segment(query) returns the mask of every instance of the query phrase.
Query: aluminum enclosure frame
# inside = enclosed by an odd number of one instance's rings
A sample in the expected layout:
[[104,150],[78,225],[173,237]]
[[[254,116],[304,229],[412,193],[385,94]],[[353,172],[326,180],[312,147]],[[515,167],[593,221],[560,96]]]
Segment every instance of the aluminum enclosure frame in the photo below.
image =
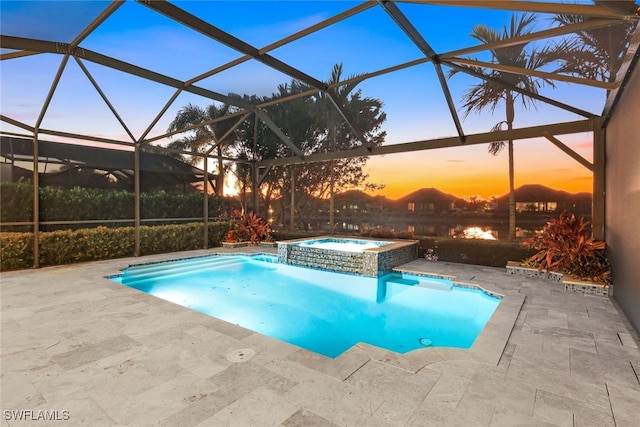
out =
[[[604,147],[604,126],[623,90],[638,60],[640,40],[640,27],[636,27],[634,35],[630,41],[627,56],[614,82],[605,83],[595,80],[573,78],[566,75],[547,73],[543,77],[580,85],[603,87],[610,91],[602,115],[596,115],[554,99],[539,95],[490,77],[477,69],[499,69],[496,64],[474,62],[463,55],[535,40],[540,40],[587,29],[599,28],[621,22],[639,22],[640,10],[626,9],[599,1],[592,5],[579,4],[571,5],[561,2],[437,0],[366,1],[264,47],[259,48],[231,35],[168,1],[135,0],[141,5],[205,36],[237,51],[240,56],[234,60],[186,80],[177,79],[82,47],[82,42],[124,4],[125,0],[114,0],[70,42],[31,39],[8,34],[1,34],[0,47],[14,51],[0,55],[1,61],[46,53],[61,55],[62,58],[34,127],[1,113],[0,121],[25,130],[24,134],[0,130],[2,135],[32,138],[34,158],[34,267],[38,267],[38,248],[39,224],[37,156],[40,135],[49,135],[85,141],[103,142],[132,147],[135,154],[135,256],[140,255],[139,154],[149,143],[189,129],[147,138],[150,131],[182,92],[189,92],[217,102],[227,103],[238,108],[238,112],[215,120],[227,120],[238,117],[236,127],[244,120],[260,121],[271,129],[291,152],[293,156],[250,162],[254,171],[254,197],[260,181],[257,173],[260,169],[281,165],[322,161],[354,157],[378,155],[489,143],[500,140],[545,137],[585,167],[589,166],[569,152],[568,148],[556,136],[581,132],[593,132],[593,209],[594,237],[604,238],[604,180],[605,170]],[[426,63],[432,63],[458,136],[372,147],[335,95],[335,89],[346,84],[362,81]],[[424,56],[330,85],[272,56],[268,52],[360,14],[372,8],[381,8]],[[407,16],[403,14],[396,3],[410,3],[434,7],[445,5],[467,8],[481,8],[538,13],[560,13],[585,15],[591,19],[582,23],[538,31],[522,37],[500,41],[490,45],[473,46],[448,52],[436,52]],[[466,134],[457,112],[442,70],[443,66],[501,85],[530,97],[581,116],[583,120],[480,134]],[[338,113],[360,141],[361,147],[352,150],[313,154],[303,153],[263,110],[267,105],[321,93],[327,95]],[[123,141],[40,128],[70,57],[74,59],[131,140]],[[173,96],[161,107],[140,138],[135,138],[118,112],[85,65],[86,61],[94,63],[175,89]],[[199,81],[235,67],[251,59],[256,60],[309,86],[307,91],[263,104],[253,104],[198,86]],[[500,71],[533,75],[526,70],[504,68]],[[207,246],[206,208],[205,204],[205,229],[203,248]],[[208,159],[213,147],[198,156]],[[246,160],[231,158],[226,160],[246,163]]]

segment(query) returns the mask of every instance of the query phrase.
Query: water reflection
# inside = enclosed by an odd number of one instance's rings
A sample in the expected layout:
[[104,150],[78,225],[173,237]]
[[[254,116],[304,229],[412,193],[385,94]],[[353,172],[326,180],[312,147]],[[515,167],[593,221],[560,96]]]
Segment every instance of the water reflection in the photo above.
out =
[[[496,240],[507,239],[509,234],[508,220],[500,221],[470,221],[450,222],[445,219],[410,223],[402,221],[370,222],[339,222],[337,228],[337,232],[352,233],[357,233],[363,230],[375,228],[389,229],[397,233],[407,232],[416,236],[437,237],[446,237],[464,239],[473,239]],[[537,221],[521,221],[516,228],[516,238],[528,238],[544,225],[544,219]],[[328,224],[324,224],[319,229],[328,229]]]
[[484,230],[480,227],[476,226],[472,226],[464,229],[461,234],[453,237],[460,237],[470,239],[498,240],[493,234],[495,232],[489,229]]

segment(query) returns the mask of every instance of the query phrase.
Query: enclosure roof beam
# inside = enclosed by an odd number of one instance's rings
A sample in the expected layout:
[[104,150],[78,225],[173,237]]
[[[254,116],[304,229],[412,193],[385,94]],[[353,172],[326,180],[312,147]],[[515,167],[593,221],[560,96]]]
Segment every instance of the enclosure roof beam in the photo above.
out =
[[[640,24],[638,24],[630,38],[629,47],[622,63],[616,77],[616,80],[621,81],[620,86],[608,93],[602,115],[603,118],[602,123],[603,128],[610,118],[612,113],[618,102],[630,78],[640,59]],[[631,94],[627,94],[629,97]]]
[[[204,158],[209,156],[205,153],[201,153],[177,149],[170,148],[159,146],[145,145],[140,145],[140,149],[145,152],[153,153],[162,152],[173,153]],[[250,164],[250,161],[231,157],[223,156],[222,159],[224,161],[228,161],[238,163]]]
[[537,77],[548,80],[554,80],[584,85],[609,90],[617,88],[620,84],[617,82],[608,82],[592,79],[582,78],[566,75],[541,71],[496,63],[492,63],[464,58],[451,58],[447,60],[455,63],[474,66],[483,68],[487,68],[508,73],[520,75]]
[[150,123],[140,137],[138,143],[146,142],[145,139],[160,119],[166,112],[168,109],[182,92],[182,89],[177,89]]
[[[463,55],[525,43],[536,40],[553,37],[574,32],[603,27],[620,21],[609,19],[595,19],[576,24],[572,24],[551,29],[532,33],[518,37],[511,38],[462,49],[452,51],[443,53],[437,57],[442,61]],[[346,79],[336,83],[332,83],[328,85],[329,89],[356,82],[361,82],[371,78],[391,73],[400,70],[431,62],[431,58],[427,57],[423,57],[415,60],[405,62],[400,64]],[[306,96],[311,96],[319,91],[316,89],[310,89],[306,91],[264,102],[257,105],[259,108],[284,102]]]
[[594,165],[579,154],[563,143],[558,139],[546,131],[542,133],[544,137],[568,155],[585,167],[591,171],[595,170],[594,169]]
[[260,109],[256,109],[255,114],[285,143],[294,153],[300,160],[303,160],[305,156],[300,150],[289,138],[271,119],[264,111]]
[[527,90],[477,71],[471,67],[458,65],[447,60],[442,62],[450,67],[463,72],[506,88],[546,103],[582,116],[588,118],[592,118],[597,115],[558,101]]
[[4,115],[0,114],[0,121],[3,121],[8,123],[19,128],[26,130],[30,132],[34,132],[34,127],[33,127],[21,122]]
[[[240,52],[274,69],[322,92],[329,92],[327,84],[266,53],[266,49],[260,50],[190,13],[166,1],[156,1],[152,2],[143,2],[144,5],[204,35]],[[368,149],[370,145],[354,124],[344,108],[330,92],[329,94],[342,117],[363,145]]]
[[242,110],[231,113],[225,115],[201,122],[173,131],[167,132],[163,134],[144,140],[145,143],[147,143],[162,139],[167,138],[174,135],[196,129],[201,128],[207,125],[223,121],[235,117],[244,115],[248,114],[246,110]]
[[505,140],[519,140],[544,137],[545,132],[555,135],[572,134],[593,131],[593,119],[560,123],[508,130],[505,130],[468,135],[463,146],[458,137],[449,137],[373,147],[371,154],[365,148],[359,148],[334,152],[330,152],[311,154],[302,159],[290,157],[256,162],[258,166],[279,166],[291,164],[328,161],[328,160],[380,155],[384,155],[427,150],[482,144]]
[[590,5],[571,3],[560,3],[537,1],[498,0],[403,0],[401,2],[438,5],[482,8],[500,10],[507,10],[527,12],[555,14],[567,14],[598,17],[616,17],[622,19],[638,19],[639,17],[634,13],[630,12],[626,13],[621,11],[599,5]]
[[[262,48],[257,51],[261,54],[263,54],[292,42],[343,20],[349,17],[357,14],[372,7],[376,4],[373,0],[365,2],[346,11],[329,18],[309,27],[303,29],[291,35]],[[245,55],[216,68],[195,77],[187,81],[188,84],[191,84],[231,68],[252,59],[252,55],[246,54]]]
[[357,128],[352,119],[349,113],[339,99],[334,90],[328,90],[327,92],[331,101],[334,106],[345,120],[348,126],[355,135],[362,145],[364,147],[370,152],[371,145],[364,137],[360,129]]
[[253,110],[254,106],[237,98],[231,97],[206,89],[192,85],[186,85],[181,81],[162,74],[79,47],[73,47],[69,44],[2,35],[0,38],[0,47],[11,49],[22,49],[44,53],[68,54],[120,71],[161,84],[178,89],[182,89],[188,92],[210,99],[250,110]]
[[545,39],[582,31],[595,29],[615,24],[620,24],[621,20],[607,19],[593,19],[577,23],[559,26],[554,28],[533,32],[519,36],[507,38],[477,45],[466,48],[458,49],[440,54],[440,59],[446,59],[479,52],[498,49],[528,43],[533,41]]
[[121,6],[124,4],[125,0],[112,0],[110,4],[86,27],[84,29],[71,43],[71,46],[76,47],[97,28],[110,16]]
[[194,15],[166,1],[145,1],[141,3],[153,10],[170,18],[181,24],[244,54],[266,65],[287,75],[316,88],[324,90],[327,86],[322,82],[291,66],[267,54],[226,32],[214,26]]
[[465,142],[465,135],[452,97],[444,73],[440,64],[440,59],[436,53],[420,33],[400,10],[395,3],[385,0],[380,0],[380,5],[385,10],[398,26],[412,41],[431,61],[434,65],[444,96],[461,142]]
[[40,54],[42,52],[37,52],[25,50],[19,50],[21,51],[10,52],[2,54],[0,54],[0,61],[6,60],[23,57]]
[[135,138],[126,124],[106,95],[102,90],[97,82],[83,63],[78,57],[73,57],[78,64],[88,79],[94,87],[105,103],[111,111],[125,131],[129,136],[133,142],[136,142],[136,138]]
[[231,128],[216,141],[214,143],[205,153],[207,156],[219,145],[241,124],[242,124],[251,113],[246,113],[237,121],[232,126]]

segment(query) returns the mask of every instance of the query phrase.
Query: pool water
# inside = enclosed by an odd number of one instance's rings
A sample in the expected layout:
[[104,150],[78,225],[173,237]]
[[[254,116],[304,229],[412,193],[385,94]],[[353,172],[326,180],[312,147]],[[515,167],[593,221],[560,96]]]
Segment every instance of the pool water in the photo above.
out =
[[253,256],[231,255],[204,257],[131,267],[112,279],[122,284],[209,315],[333,358],[338,356],[360,341],[399,353],[403,353],[428,346],[470,348],[473,343],[501,301],[480,290],[454,286],[449,281],[396,273],[377,278],[350,275],[291,266],[278,263],[276,257],[265,255]]
[[390,242],[366,240],[326,238],[324,239],[316,239],[304,241],[294,244],[298,246],[320,249],[326,249],[347,252],[361,252],[364,250],[384,246],[390,244]]

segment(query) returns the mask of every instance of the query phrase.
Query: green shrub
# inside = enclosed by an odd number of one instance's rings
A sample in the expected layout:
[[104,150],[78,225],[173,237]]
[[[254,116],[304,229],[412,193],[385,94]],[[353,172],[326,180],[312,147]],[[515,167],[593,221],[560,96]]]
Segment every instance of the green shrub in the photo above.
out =
[[3,271],[29,268],[33,266],[33,233],[0,233],[0,269]]
[[[67,189],[59,187],[46,186],[39,188],[40,221],[76,221],[89,220],[134,219],[134,193],[128,191],[82,188]],[[142,219],[171,218],[198,218],[203,216],[203,194],[198,192],[182,194],[159,191],[140,194],[140,211]],[[33,186],[27,180],[14,183],[4,182],[0,184],[0,222],[25,222],[33,220]],[[211,218],[228,216],[237,203],[234,199],[210,195],[208,202],[208,213]]]
[[1,200],[0,207],[0,221],[5,222],[24,222],[33,220],[33,186],[28,182],[21,180],[14,183],[4,182],[0,183],[0,196]]

